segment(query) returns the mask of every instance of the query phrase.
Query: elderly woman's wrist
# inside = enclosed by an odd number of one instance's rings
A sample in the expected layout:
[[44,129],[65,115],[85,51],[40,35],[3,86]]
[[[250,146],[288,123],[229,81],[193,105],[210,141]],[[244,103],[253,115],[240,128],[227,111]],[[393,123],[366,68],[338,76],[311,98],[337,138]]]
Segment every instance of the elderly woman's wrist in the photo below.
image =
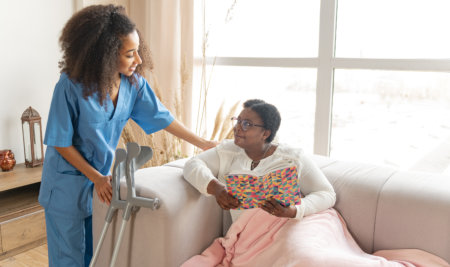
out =
[[289,208],[290,214],[290,218],[296,218],[297,212],[297,208],[294,206],[290,206]]
[[222,184],[216,179],[212,179],[209,183],[207,187],[207,193],[211,194],[212,195],[217,195],[217,194],[222,188]]

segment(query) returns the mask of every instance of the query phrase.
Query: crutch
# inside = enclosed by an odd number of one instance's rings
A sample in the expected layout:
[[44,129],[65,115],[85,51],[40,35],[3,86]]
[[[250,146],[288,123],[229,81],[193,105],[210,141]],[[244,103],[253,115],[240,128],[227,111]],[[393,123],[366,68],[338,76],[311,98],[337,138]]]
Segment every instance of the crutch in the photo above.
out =
[[122,223],[111,261],[110,267],[114,267],[125,228],[130,218],[132,211],[138,210],[141,207],[145,207],[153,209],[158,209],[160,205],[159,199],[155,198],[156,199],[145,198],[136,196],[135,190],[135,186],[134,175],[135,171],[144,164],[152,157],[153,153],[151,148],[145,146],[141,147],[136,143],[127,143],[127,156],[126,160],[125,173],[127,185],[127,194],[126,205],[125,210],[122,217]]
[[[110,266],[114,266],[115,264],[126,223],[130,217],[132,211],[138,210],[140,206],[149,207],[153,209],[159,208],[159,199],[149,199],[137,197],[135,195],[134,180],[134,172],[152,157],[152,151],[150,147],[142,147],[142,149],[135,143],[127,143],[127,148],[132,147],[132,157],[128,157],[128,152],[123,149],[116,149],[116,158],[113,170],[113,177],[112,182],[113,194],[110,206],[105,219],[105,224],[103,229],[96,249],[89,267],[93,267],[96,261],[105,236],[108,228],[117,209],[125,210],[124,212],[122,224],[118,239],[115,246]],[[127,200],[120,200],[120,179],[124,176],[126,177],[127,185]]]
[[125,166],[127,154],[125,150],[118,148],[115,153],[115,161],[112,174],[112,197],[111,202],[106,215],[104,227],[103,228],[94,254],[92,258],[89,266],[92,267],[94,266],[98,256],[99,252],[104,240],[108,228],[111,222],[114,215],[118,209],[125,209],[126,205],[126,201],[120,199],[120,179],[125,176]]

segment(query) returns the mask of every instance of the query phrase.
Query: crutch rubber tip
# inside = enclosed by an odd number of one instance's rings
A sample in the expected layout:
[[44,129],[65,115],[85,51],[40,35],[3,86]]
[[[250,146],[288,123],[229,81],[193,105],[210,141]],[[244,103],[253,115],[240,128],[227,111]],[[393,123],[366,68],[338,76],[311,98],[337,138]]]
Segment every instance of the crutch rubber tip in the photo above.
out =
[[160,200],[157,198],[155,198],[153,204],[153,209],[159,209],[160,205]]

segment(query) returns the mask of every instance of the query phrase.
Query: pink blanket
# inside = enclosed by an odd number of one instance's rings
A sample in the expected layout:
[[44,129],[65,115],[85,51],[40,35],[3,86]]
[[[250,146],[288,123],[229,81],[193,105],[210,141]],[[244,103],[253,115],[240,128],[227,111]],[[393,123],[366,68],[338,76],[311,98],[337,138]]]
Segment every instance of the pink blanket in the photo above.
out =
[[334,209],[330,209],[323,212],[308,216],[299,221],[275,217],[258,208],[245,211],[240,217],[230,228],[226,237],[218,238],[200,255],[195,256],[184,263],[181,267],[232,266],[264,266],[331,267],[362,267],[441,267],[450,265],[440,258],[424,251],[412,249],[380,251],[373,255],[365,253],[361,250],[348,231],[344,221]]

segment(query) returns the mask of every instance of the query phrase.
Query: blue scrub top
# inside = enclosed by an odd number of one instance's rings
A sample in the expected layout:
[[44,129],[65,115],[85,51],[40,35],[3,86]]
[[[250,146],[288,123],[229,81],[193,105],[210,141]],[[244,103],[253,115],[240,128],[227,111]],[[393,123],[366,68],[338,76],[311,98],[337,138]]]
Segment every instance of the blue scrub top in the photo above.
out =
[[148,134],[164,129],[175,119],[158,99],[145,79],[140,76],[135,76],[138,80],[138,89],[130,84],[127,78],[122,74],[116,109],[108,96],[103,106],[100,105],[98,96],[95,94],[85,99],[83,95],[83,86],[71,80],[64,72],[55,87],[48,119],[44,142],[47,146],[43,169],[41,186],[39,196],[39,202],[49,212],[58,215],[82,218],[92,215],[92,199],[93,183],[61,156],[54,147],[67,147],[73,145],[92,166],[104,175],[109,175],[117,145],[122,131],[128,119],[132,119]]

